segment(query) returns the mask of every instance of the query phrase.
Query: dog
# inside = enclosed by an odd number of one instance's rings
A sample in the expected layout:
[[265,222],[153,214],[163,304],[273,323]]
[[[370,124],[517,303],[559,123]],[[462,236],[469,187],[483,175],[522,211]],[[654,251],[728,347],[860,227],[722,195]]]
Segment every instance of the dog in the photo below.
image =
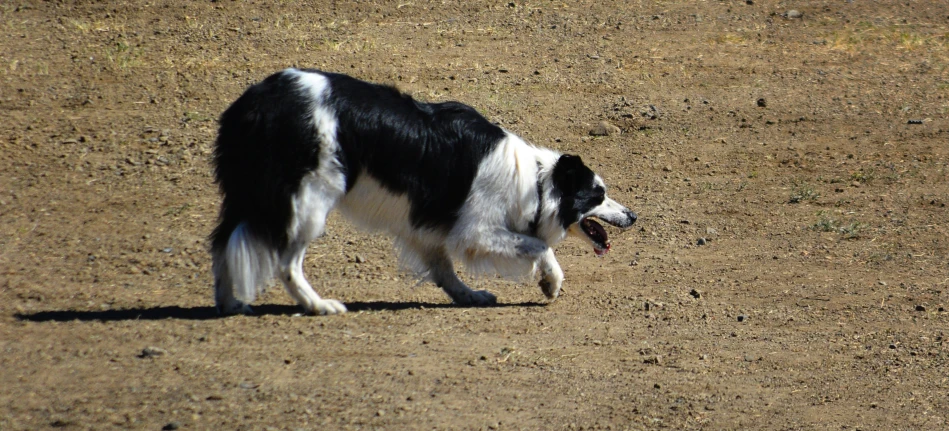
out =
[[624,230],[637,220],[636,214],[607,196],[604,181],[582,162],[581,158],[530,145],[516,135],[488,121],[473,108],[459,102],[423,103],[389,86],[365,82],[349,76],[315,70],[290,68],[279,72],[248,88],[221,116],[213,158],[215,178],[223,198],[217,227],[210,236],[216,307],[221,314],[251,313],[250,304],[275,277],[280,279],[289,293],[308,313],[327,315],[347,312],[343,302],[319,297],[304,276],[303,263],[308,244],[324,233],[328,213],[337,208],[358,226],[393,236],[402,265],[442,288],[456,305],[485,306],[496,304],[496,296],[485,290],[473,291],[458,278],[452,265],[459,261],[472,273],[522,277],[539,274],[541,291],[551,300],[558,296],[565,276],[551,249],[570,234],[585,240],[599,257],[611,249],[606,230],[593,217]]

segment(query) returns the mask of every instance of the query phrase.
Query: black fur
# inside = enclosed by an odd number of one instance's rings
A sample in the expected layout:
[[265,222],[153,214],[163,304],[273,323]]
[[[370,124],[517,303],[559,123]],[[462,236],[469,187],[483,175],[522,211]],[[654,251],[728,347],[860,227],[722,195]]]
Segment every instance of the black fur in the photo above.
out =
[[411,203],[410,220],[415,227],[448,228],[457,220],[457,213],[466,199],[480,163],[505,136],[501,128],[491,123],[471,107],[458,102],[430,103],[419,102],[391,87],[367,83],[344,75],[324,74],[330,79],[332,92],[328,103],[335,108],[340,121],[338,139],[343,152],[341,159],[347,172],[347,189],[353,185],[364,170],[394,194],[407,194]]
[[214,155],[216,180],[223,196],[219,226],[211,233],[212,249],[224,250],[232,231],[242,222],[246,222],[251,233],[272,247],[282,249],[287,243],[287,227],[291,219],[291,197],[298,189],[303,176],[317,166],[319,152],[312,120],[312,110],[309,102],[292,81],[278,73],[252,86],[223,113],[220,119],[220,128]]
[[[411,205],[410,222],[417,227],[449,229],[456,220],[481,162],[505,136],[504,131],[468,106],[457,102],[433,103],[419,102],[389,86],[368,83],[344,75],[319,72],[329,80],[330,94],[325,102],[339,120],[337,134],[340,151],[337,155],[344,169],[348,191],[365,171],[394,194],[406,194]],[[222,114],[214,158],[216,179],[223,197],[219,224],[211,235],[212,249],[224,250],[232,232],[241,222],[246,222],[251,234],[279,250],[286,246],[288,226],[291,220],[291,203],[304,175],[317,168],[320,144],[312,119],[314,107],[309,95],[301,93],[293,76],[280,72],[251,87]]]
[[558,194],[560,199],[558,215],[561,225],[565,228],[579,221],[581,215],[602,204],[605,198],[605,189],[595,183],[595,173],[584,164],[579,156],[571,155],[562,155],[554,167],[553,174],[554,191]]

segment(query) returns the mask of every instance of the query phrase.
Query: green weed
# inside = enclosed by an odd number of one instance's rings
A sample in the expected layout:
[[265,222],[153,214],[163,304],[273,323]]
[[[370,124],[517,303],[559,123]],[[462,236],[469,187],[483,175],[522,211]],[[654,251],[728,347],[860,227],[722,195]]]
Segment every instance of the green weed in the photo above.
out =
[[816,201],[820,196],[818,192],[809,184],[802,182],[794,184],[791,195],[788,202],[794,204],[806,201]]

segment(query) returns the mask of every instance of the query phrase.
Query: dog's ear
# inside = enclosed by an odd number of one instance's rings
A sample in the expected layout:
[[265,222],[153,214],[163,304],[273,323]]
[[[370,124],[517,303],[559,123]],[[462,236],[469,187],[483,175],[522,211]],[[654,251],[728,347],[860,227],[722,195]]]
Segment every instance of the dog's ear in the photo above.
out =
[[576,193],[577,190],[584,185],[579,183],[585,178],[584,172],[590,170],[583,163],[580,156],[564,154],[558,160],[553,171],[553,181],[556,188],[560,190],[563,194],[570,195]]

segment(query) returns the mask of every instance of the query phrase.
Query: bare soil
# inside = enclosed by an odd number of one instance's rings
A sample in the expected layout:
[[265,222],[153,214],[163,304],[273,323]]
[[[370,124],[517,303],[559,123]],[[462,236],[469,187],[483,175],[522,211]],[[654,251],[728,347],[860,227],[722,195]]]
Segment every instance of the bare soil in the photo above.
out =
[[[0,430],[71,429],[949,429],[949,212],[949,4],[933,1],[659,1],[273,2],[154,0],[143,2],[2,2],[0,14]],[[630,232],[612,231],[614,250],[602,259],[578,241],[566,241],[557,251],[567,276],[562,298],[548,305],[535,284],[476,279],[472,284],[499,294],[499,307],[457,308],[432,284],[418,284],[400,272],[387,238],[358,232],[339,217],[307,256],[308,277],[323,296],[343,300],[352,312],[336,317],[304,317],[280,288],[260,299],[256,315],[221,318],[214,315],[206,237],[214,225],[219,199],[209,163],[219,113],[249,85],[287,66],[314,67],[396,85],[424,100],[461,100],[537,144],[580,155],[611,184],[611,196],[637,210],[641,219]],[[620,128],[609,136],[589,135],[601,120]]]

